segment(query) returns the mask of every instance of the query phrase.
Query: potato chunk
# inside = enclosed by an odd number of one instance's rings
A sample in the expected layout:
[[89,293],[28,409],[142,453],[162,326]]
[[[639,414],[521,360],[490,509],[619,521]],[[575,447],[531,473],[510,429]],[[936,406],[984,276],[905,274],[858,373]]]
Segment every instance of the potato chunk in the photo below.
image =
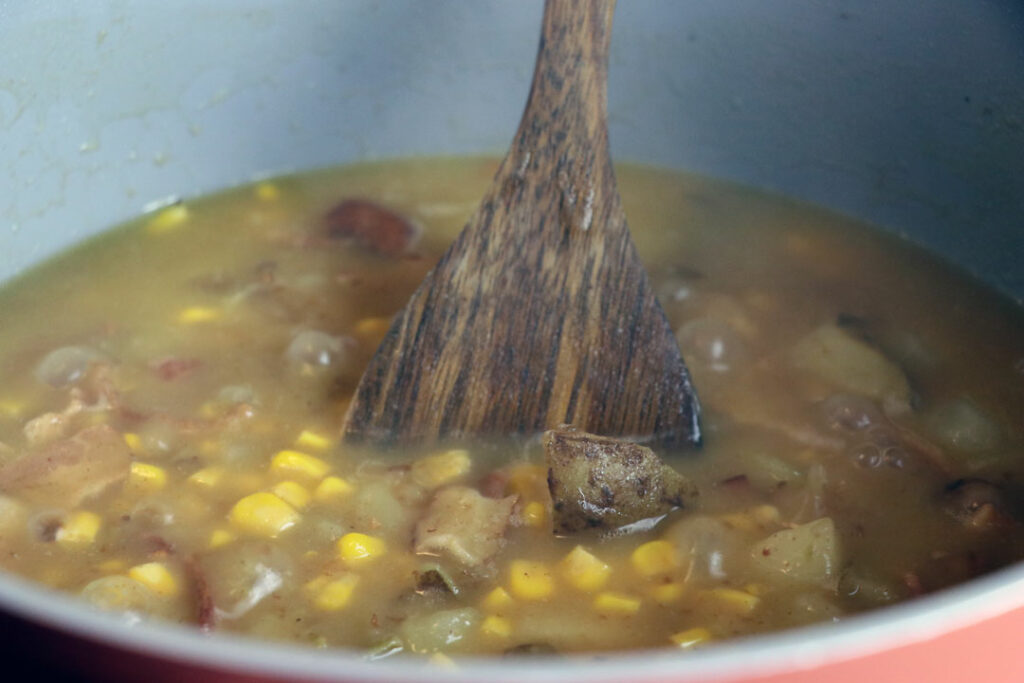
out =
[[793,349],[791,359],[796,367],[810,372],[827,382],[850,392],[883,402],[887,413],[901,412],[910,408],[910,388],[906,377],[899,367],[870,345],[857,339],[835,325],[829,324],[820,327],[799,341]]
[[546,460],[549,467],[548,483],[553,505],[554,533],[575,533],[589,528],[613,530],[641,521],[660,517],[677,508],[688,507],[697,494],[696,487],[664,462],[648,448],[630,442],[588,434],[570,429],[555,429],[545,433],[543,439]]
[[800,582],[817,585],[833,591],[837,589],[840,568],[839,545],[835,526],[831,518],[824,517],[800,526],[776,532],[754,545],[751,552],[755,565],[768,574],[780,574]]

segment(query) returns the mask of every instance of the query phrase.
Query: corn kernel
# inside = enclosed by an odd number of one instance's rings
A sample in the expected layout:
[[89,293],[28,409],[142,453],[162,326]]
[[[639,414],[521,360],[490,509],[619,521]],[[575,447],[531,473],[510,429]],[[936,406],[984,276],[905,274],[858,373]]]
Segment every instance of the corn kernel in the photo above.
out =
[[332,441],[327,437],[309,430],[303,430],[297,437],[295,441],[296,446],[322,451],[328,449],[331,445]]
[[160,595],[165,596],[174,596],[178,591],[177,581],[165,565],[159,562],[151,562],[135,566],[128,570],[128,576],[149,588]]
[[458,668],[454,660],[447,655],[441,652],[434,652],[428,660],[431,664],[439,668],[447,670],[454,670]]
[[312,602],[318,609],[326,611],[336,611],[342,609],[350,602],[359,580],[359,576],[350,574],[335,579],[326,581],[314,588],[308,583],[307,588],[315,592]]
[[217,441],[212,439],[204,439],[198,443],[198,449],[201,454],[207,456],[214,456],[220,451],[220,447]]
[[224,475],[224,471],[222,467],[211,466],[199,470],[188,477],[188,481],[204,487],[214,487],[220,482]]
[[273,184],[269,182],[260,182],[255,187],[254,191],[257,198],[263,201],[276,201],[280,196],[280,190]]
[[130,450],[136,453],[140,452],[142,445],[140,436],[135,433],[127,432],[123,434],[123,440]]
[[631,615],[637,613],[641,605],[641,600],[637,597],[615,592],[602,592],[595,597],[593,604],[594,609],[602,614],[609,615]]
[[754,583],[750,583],[745,585],[743,589],[746,592],[756,597],[760,597],[764,595],[765,591],[765,587],[761,584]]
[[611,567],[590,553],[578,544],[560,563],[562,576],[572,585],[582,591],[591,592],[600,589],[606,582],[611,572]]
[[115,558],[113,559],[106,560],[96,565],[96,569],[100,572],[106,574],[111,574],[121,572],[125,567],[126,563],[123,559]]
[[480,627],[483,634],[497,638],[508,638],[512,632],[512,623],[506,618],[494,615],[488,615],[482,622]]
[[670,640],[679,647],[683,649],[689,649],[707,642],[712,639],[712,635],[709,630],[703,627],[694,627],[674,634],[670,636]]
[[509,587],[515,596],[525,600],[543,600],[549,598],[554,591],[555,584],[550,570],[544,563],[525,560],[515,560],[510,564],[509,575]]
[[226,545],[235,539],[235,535],[226,529],[216,529],[209,535],[208,548],[213,549]]
[[258,492],[240,499],[232,509],[229,515],[231,522],[240,529],[248,533],[273,538],[295,525],[301,517],[292,506],[274,494],[265,492]]
[[24,409],[24,405],[20,402],[9,399],[0,400],[0,415],[11,418],[16,418],[20,417]]
[[541,498],[547,490],[547,468],[540,465],[521,464],[510,469],[506,490],[506,494],[516,494],[525,499],[535,498]]
[[742,614],[748,614],[754,610],[760,603],[760,598],[744,591],[722,587],[709,590],[706,594],[717,602]]
[[753,508],[752,513],[753,518],[760,524],[765,525],[780,522],[780,512],[775,506],[769,505],[761,505]]
[[547,516],[546,512],[546,508],[544,504],[538,501],[532,501],[524,506],[522,512],[523,521],[527,526],[536,527],[540,527],[544,525]]
[[376,558],[384,554],[387,549],[385,542],[378,538],[364,534],[355,532],[344,535],[337,543],[339,554],[344,561],[350,564],[359,564]]
[[411,470],[412,478],[417,484],[426,488],[435,488],[447,483],[467,473],[471,467],[471,461],[468,451],[460,449],[454,449],[422,458],[413,463]]
[[490,612],[500,613],[506,610],[512,606],[514,602],[510,594],[504,588],[499,586],[491,590],[482,600],[481,605],[484,610]]
[[158,234],[166,232],[178,226],[187,220],[189,216],[189,212],[186,206],[182,204],[177,204],[164,208],[157,213],[147,222],[146,230],[152,234]]
[[86,511],[77,511],[68,516],[56,534],[56,541],[65,548],[73,548],[91,544],[97,535],[102,523],[100,516],[94,513]]
[[160,490],[166,485],[167,479],[167,473],[162,467],[139,462],[132,462],[130,466],[128,485],[138,491],[149,493]]
[[180,324],[194,324],[212,321],[221,317],[221,311],[215,308],[199,306],[193,306],[182,309],[178,314],[177,319]]
[[649,594],[654,601],[661,605],[668,605],[676,602],[683,596],[686,591],[686,585],[681,582],[670,582],[655,585],[650,589]]
[[756,530],[757,526],[754,521],[747,513],[741,512],[736,512],[721,516],[721,520],[728,526],[739,531],[751,532]]
[[316,488],[313,495],[318,502],[327,502],[341,498],[350,494],[354,489],[353,485],[344,479],[336,476],[329,476],[324,478]]
[[302,452],[291,450],[281,450],[271,460],[271,470],[282,476],[288,476],[299,475],[318,480],[322,478],[330,469],[330,465],[322,460]]
[[631,563],[636,572],[646,578],[650,578],[666,574],[676,568],[678,564],[675,547],[669,541],[658,540],[645,543],[636,548],[631,555]]
[[301,509],[310,503],[311,495],[306,488],[294,481],[285,481],[277,484],[272,490],[274,494],[296,509]]
[[391,325],[391,319],[382,317],[374,317],[370,318],[364,318],[358,321],[354,328],[354,332],[361,337],[374,339],[382,337],[389,329]]

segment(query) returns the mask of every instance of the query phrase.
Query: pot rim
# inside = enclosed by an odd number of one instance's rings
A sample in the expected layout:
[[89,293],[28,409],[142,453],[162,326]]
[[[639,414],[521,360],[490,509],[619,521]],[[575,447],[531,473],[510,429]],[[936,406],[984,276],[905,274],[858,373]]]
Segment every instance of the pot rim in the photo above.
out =
[[671,648],[614,653],[558,658],[524,657],[513,664],[508,660],[478,657],[458,658],[456,668],[425,666],[423,660],[397,660],[369,661],[354,651],[316,649],[222,633],[212,637],[185,625],[151,622],[130,623],[118,615],[96,611],[70,594],[60,593],[13,575],[0,574],[0,610],[79,638],[118,649],[169,661],[239,674],[311,680],[476,681],[558,680],[564,682],[632,679],[641,674],[653,677],[670,676],[678,683],[759,676],[810,669],[832,662],[862,657],[924,641],[1024,607],[1024,563],[1018,563],[966,583],[913,600],[852,616],[838,623],[810,625],[775,633],[739,638],[681,656]]

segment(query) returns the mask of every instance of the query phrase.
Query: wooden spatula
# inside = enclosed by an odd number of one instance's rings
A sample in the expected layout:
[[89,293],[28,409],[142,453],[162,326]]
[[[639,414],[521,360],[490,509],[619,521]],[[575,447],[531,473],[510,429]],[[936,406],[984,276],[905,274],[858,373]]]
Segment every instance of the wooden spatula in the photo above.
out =
[[364,374],[348,412],[344,432],[346,440],[386,444],[413,444],[472,435],[532,434],[567,423],[600,435],[625,436],[669,446],[700,443],[699,403],[671,329],[653,292],[629,234],[608,151],[606,115],[606,74],[614,0],[547,0],[538,57],[528,102],[514,140],[477,212],[398,315]]

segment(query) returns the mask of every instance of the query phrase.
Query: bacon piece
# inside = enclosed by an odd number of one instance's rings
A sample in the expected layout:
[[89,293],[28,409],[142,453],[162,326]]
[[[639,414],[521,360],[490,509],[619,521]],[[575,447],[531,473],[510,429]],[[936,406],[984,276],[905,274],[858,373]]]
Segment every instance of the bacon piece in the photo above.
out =
[[121,435],[106,424],[82,429],[73,437],[54,442],[24,455],[0,468],[0,491],[14,495],[23,500],[70,508],[124,480],[129,473],[131,454]]
[[417,227],[404,217],[376,203],[360,199],[348,199],[335,206],[325,215],[326,233],[330,239],[351,239],[364,248],[384,256],[398,256],[404,254],[410,247],[418,235]]

